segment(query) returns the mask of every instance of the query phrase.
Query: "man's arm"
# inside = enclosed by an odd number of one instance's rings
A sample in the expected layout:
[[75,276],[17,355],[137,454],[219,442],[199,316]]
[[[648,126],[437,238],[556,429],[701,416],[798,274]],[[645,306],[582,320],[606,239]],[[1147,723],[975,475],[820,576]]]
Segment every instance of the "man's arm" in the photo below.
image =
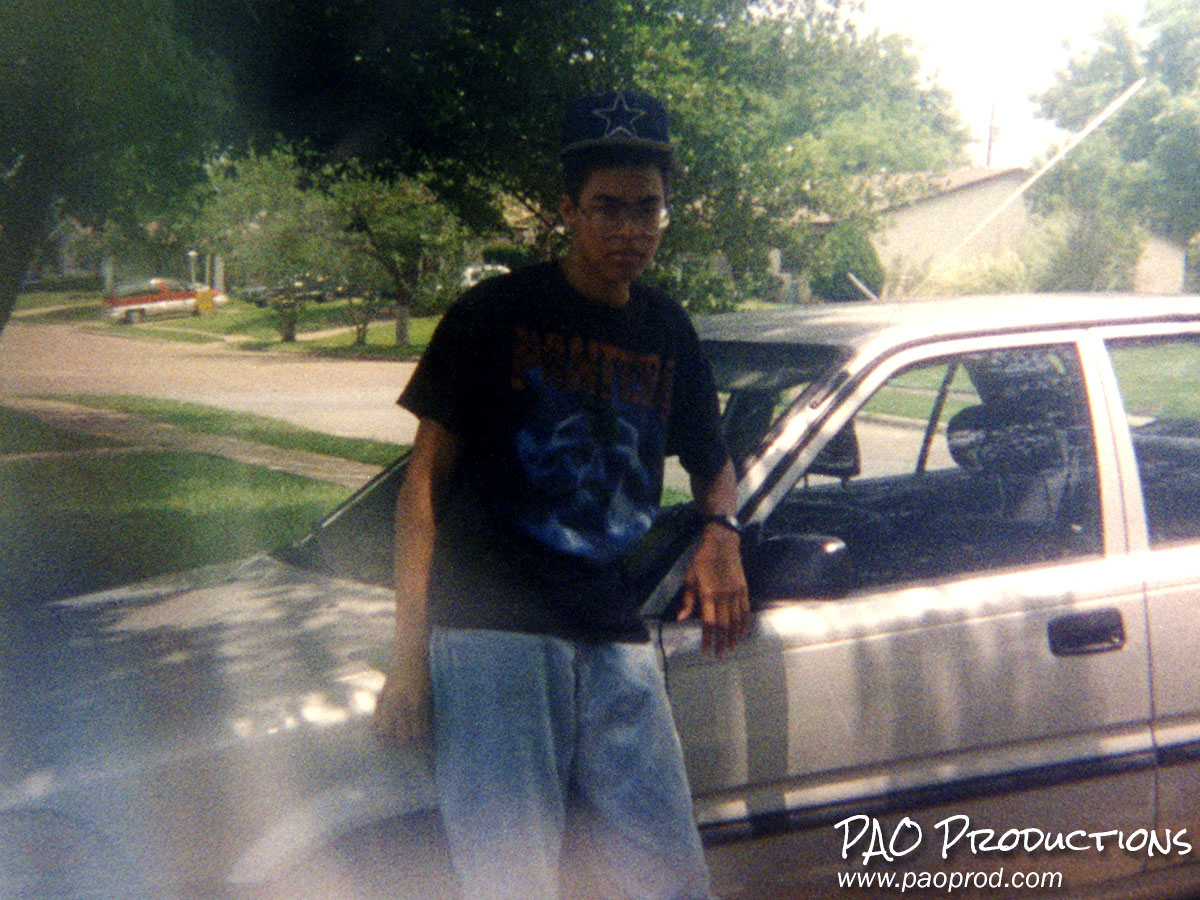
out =
[[430,700],[427,605],[426,594],[435,536],[435,504],[438,494],[458,457],[459,441],[451,432],[432,420],[422,419],[419,424],[405,477],[398,491],[396,507],[394,575],[396,594],[396,612],[391,665],[376,706],[375,721],[380,734],[401,744],[426,744],[429,738]]
[[[736,532],[718,523],[709,523],[704,526],[699,545],[685,577],[682,606],[678,616],[680,621],[692,615],[698,607],[703,630],[703,648],[719,655],[735,646],[749,620],[748,593],[740,555],[740,538]],[[726,516],[734,514],[736,507],[736,478],[732,462],[726,461],[724,467],[706,484],[692,478],[692,489],[702,513]]]

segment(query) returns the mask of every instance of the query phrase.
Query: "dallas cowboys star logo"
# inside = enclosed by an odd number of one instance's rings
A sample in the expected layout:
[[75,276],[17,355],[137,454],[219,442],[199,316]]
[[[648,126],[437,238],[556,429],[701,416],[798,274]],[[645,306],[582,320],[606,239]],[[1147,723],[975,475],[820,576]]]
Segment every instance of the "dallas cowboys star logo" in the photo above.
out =
[[624,93],[618,91],[614,102],[611,107],[604,109],[597,108],[592,111],[594,115],[605,121],[604,139],[620,134],[624,134],[632,138],[638,138],[635,122],[647,114],[646,110],[629,106]]

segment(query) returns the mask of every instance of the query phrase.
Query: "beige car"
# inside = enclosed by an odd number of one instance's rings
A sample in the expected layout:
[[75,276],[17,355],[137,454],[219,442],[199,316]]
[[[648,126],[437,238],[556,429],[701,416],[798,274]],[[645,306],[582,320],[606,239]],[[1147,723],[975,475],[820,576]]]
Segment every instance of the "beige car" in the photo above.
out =
[[[740,515],[754,614],[747,640],[720,659],[701,653],[698,625],[671,616],[697,519],[687,504],[667,507],[628,570],[660,649],[718,895],[727,898],[941,896],[1186,896],[1200,886],[1200,451],[1200,300],[1041,296],[806,308],[704,319],[699,326],[723,394],[726,435],[740,472]],[[390,635],[391,512],[401,461],[331,515],[300,543],[275,555],[6,615],[0,766],[0,897],[430,897],[449,889],[425,760],[378,745],[369,722]]]

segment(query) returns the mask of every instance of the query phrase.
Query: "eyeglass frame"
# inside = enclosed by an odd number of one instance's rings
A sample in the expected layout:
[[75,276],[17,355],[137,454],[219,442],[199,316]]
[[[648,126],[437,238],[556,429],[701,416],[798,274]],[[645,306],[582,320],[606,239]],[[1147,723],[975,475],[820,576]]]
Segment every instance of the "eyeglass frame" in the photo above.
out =
[[634,233],[649,236],[661,234],[670,225],[670,211],[667,205],[660,202],[636,204],[631,204],[616,200],[606,200],[593,206],[578,206],[579,211],[601,235],[608,236],[615,234],[628,223]]

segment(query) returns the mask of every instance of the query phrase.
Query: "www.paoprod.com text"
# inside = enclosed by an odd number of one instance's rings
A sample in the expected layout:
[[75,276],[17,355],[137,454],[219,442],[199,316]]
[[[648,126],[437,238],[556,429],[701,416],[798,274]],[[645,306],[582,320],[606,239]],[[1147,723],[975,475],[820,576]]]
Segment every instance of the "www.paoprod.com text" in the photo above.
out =
[[838,874],[839,887],[843,889],[861,889],[902,893],[910,891],[943,891],[947,893],[963,890],[1029,890],[1062,888],[1063,882],[1062,872],[1029,872],[1015,871],[1010,874],[1003,869],[988,872],[979,871],[973,872],[956,871],[922,872],[918,871],[896,872],[863,871],[843,872]]

